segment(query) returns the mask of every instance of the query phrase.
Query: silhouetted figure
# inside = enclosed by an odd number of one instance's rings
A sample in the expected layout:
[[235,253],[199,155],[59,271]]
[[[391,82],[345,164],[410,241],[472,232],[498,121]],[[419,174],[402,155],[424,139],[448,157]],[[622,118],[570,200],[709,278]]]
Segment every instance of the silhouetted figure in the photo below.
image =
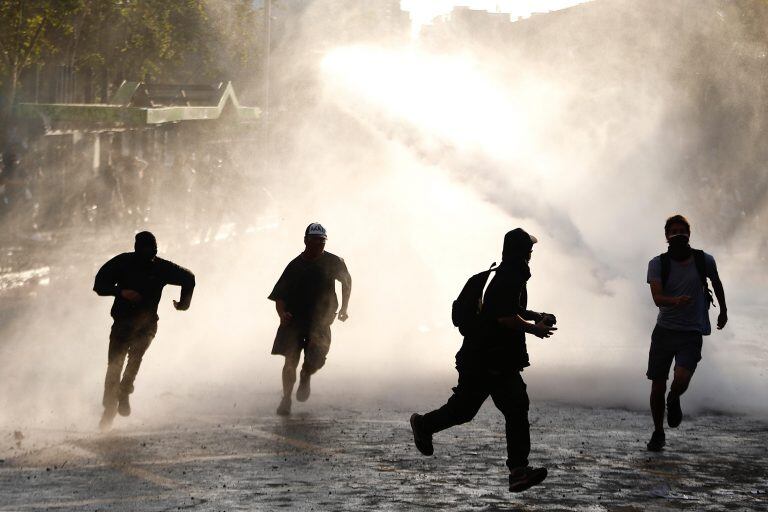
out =
[[[110,427],[116,413],[126,416],[130,414],[129,395],[134,391],[134,384],[143,356],[156,334],[158,318],[157,311],[164,286],[168,284],[182,286],[179,301],[172,301],[177,310],[185,311],[189,308],[195,284],[195,278],[192,272],[166,260],[157,257],[157,244],[153,233],[145,231],[137,234],[135,238],[135,252],[119,254],[103,265],[96,275],[94,290],[99,296],[115,296],[111,312],[114,322],[111,328],[107,370],[103,400],[104,412],[99,426],[104,430]],[[123,365],[127,356],[128,361],[123,373]]]
[[[458,384],[453,390],[453,394],[444,406],[425,415],[413,414],[410,419],[416,446],[423,455],[433,454],[432,435],[447,428],[471,421],[489,395],[505,417],[510,491],[518,492],[540,483],[547,477],[546,468],[533,468],[528,465],[530,442],[528,415],[529,403],[526,387],[520,373],[530,364],[525,339],[526,332],[541,338],[548,338],[555,330],[555,315],[528,311],[526,283],[530,277],[529,263],[536,238],[518,227],[505,235],[501,266],[470,277],[454,305],[453,318],[465,338],[456,358],[456,367],[459,373]],[[496,275],[487,283],[493,271]]]
[[690,223],[680,214],[666,219],[665,234],[669,247],[667,252],[655,257],[649,262],[647,278],[654,302],[659,308],[657,322],[651,337],[647,375],[652,384],[650,403],[655,429],[646,447],[651,451],[661,451],[665,444],[664,420],[666,383],[673,359],[675,360],[674,375],[666,401],[668,425],[673,428],[678,427],[682,420],[680,397],[687,389],[701,356],[703,335],[710,335],[711,329],[708,310],[712,300],[706,278],[711,280],[720,309],[717,324],[719,330],[727,324],[727,309],[723,286],[720,280],[714,258],[703,251],[690,248]]
[[319,223],[312,223],[305,230],[305,250],[288,264],[268,298],[275,301],[280,323],[271,353],[286,357],[282,373],[283,395],[277,411],[277,415],[289,415],[291,411],[291,399],[301,352],[304,351],[304,360],[300,374],[300,380],[296,395],[298,402],[306,401],[310,395],[310,377],[324,366],[331,342],[331,325],[337,315],[338,301],[335,290],[335,281],[340,281],[342,286],[342,302],[338,315],[339,321],[346,321],[348,305],[351,292],[351,277],[343,259],[324,250],[327,238],[326,230]]

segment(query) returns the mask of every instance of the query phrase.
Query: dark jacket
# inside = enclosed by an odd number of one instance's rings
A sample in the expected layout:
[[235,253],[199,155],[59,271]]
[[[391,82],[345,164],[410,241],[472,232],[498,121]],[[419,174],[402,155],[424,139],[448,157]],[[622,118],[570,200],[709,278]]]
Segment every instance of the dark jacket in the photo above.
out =
[[[163,288],[166,284],[182,286],[180,303],[189,305],[195,284],[194,273],[167,260],[157,257],[150,261],[143,259],[136,253],[123,253],[106,262],[97,273],[93,289],[99,296],[114,296],[115,298],[111,311],[112,318],[123,319],[152,315],[157,319],[157,311]],[[134,290],[142,296],[142,300],[137,303],[129,302],[121,297],[120,292],[124,289]]]
[[525,319],[532,319],[539,314],[527,310],[527,293],[526,284],[530,276],[527,264],[521,262],[517,264],[503,262],[491,277],[485,293],[479,319],[479,328],[464,338],[462,346],[456,357],[457,367],[460,371],[465,370],[484,369],[496,371],[519,371],[530,365],[525,339],[525,333],[521,330],[513,330],[502,326],[497,322],[500,317],[519,315]]

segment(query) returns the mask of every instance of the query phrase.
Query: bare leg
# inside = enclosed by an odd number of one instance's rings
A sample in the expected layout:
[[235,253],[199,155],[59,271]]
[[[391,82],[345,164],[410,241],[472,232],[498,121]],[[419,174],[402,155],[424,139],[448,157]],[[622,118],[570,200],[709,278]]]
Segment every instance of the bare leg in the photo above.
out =
[[286,355],[284,365],[282,372],[283,396],[276,412],[279,416],[286,416],[290,415],[291,409],[291,398],[294,385],[296,381],[296,372],[299,362],[301,351],[299,348],[296,352]]
[[297,378],[296,374],[299,362],[301,352],[298,351],[293,354],[287,355],[285,357],[285,361],[282,372],[283,396],[290,398]]
[[666,380],[660,379],[652,380],[652,386],[650,398],[650,406],[653,418],[655,430],[659,432],[664,432],[665,399],[666,385]]
[[674,397],[680,397],[688,389],[693,373],[689,369],[682,367],[675,367],[673,381],[670,387],[670,394]]

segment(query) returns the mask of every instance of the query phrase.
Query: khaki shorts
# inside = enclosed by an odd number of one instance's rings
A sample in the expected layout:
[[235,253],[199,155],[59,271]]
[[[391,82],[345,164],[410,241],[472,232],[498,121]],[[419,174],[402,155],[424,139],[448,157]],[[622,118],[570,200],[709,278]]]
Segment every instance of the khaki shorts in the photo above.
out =
[[282,355],[288,357],[298,357],[301,351],[304,350],[304,368],[311,371],[316,371],[324,366],[331,342],[331,333],[330,324],[306,326],[294,321],[279,327],[275,339],[271,353],[275,355]]

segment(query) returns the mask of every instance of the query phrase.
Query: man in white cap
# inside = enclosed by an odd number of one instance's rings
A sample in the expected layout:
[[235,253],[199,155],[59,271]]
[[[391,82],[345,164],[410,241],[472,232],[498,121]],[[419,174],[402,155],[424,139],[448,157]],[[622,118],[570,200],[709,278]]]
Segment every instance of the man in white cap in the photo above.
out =
[[[529,401],[525,384],[520,373],[530,364],[525,339],[526,332],[545,339],[554,334],[555,315],[527,310],[527,297],[526,284],[531,276],[529,265],[533,246],[538,240],[519,227],[505,234],[501,266],[472,276],[454,303],[453,312],[454,323],[465,337],[462,346],[456,357],[456,367],[459,373],[458,382],[446,404],[438,409],[422,415],[412,414],[410,421],[416,447],[424,455],[433,455],[432,435],[442,430],[471,421],[489,396],[505,418],[510,492],[520,492],[540,483],[547,477],[547,469],[529,467],[530,437],[528,415]],[[491,272],[496,272],[485,291]]]
[[[290,415],[293,389],[302,350],[304,357],[296,399],[302,403],[310,397],[310,377],[325,364],[331,341],[330,327],[337,315],[341,322],[348,318],[347,310],[351,291],[351,277],[343,259],[324,250],[327,239],[326,229],[320,223],[313,223],[306,227],[304,239],[305,250],[288,264],[268,298],[275,302],[280,322],[271,354],[285,356],[285,362],[282,372],[283,396],[277,411],[277,415]],[[338,302],[335,290],[336,280],[342,283],[342,302],[337,314]]]

